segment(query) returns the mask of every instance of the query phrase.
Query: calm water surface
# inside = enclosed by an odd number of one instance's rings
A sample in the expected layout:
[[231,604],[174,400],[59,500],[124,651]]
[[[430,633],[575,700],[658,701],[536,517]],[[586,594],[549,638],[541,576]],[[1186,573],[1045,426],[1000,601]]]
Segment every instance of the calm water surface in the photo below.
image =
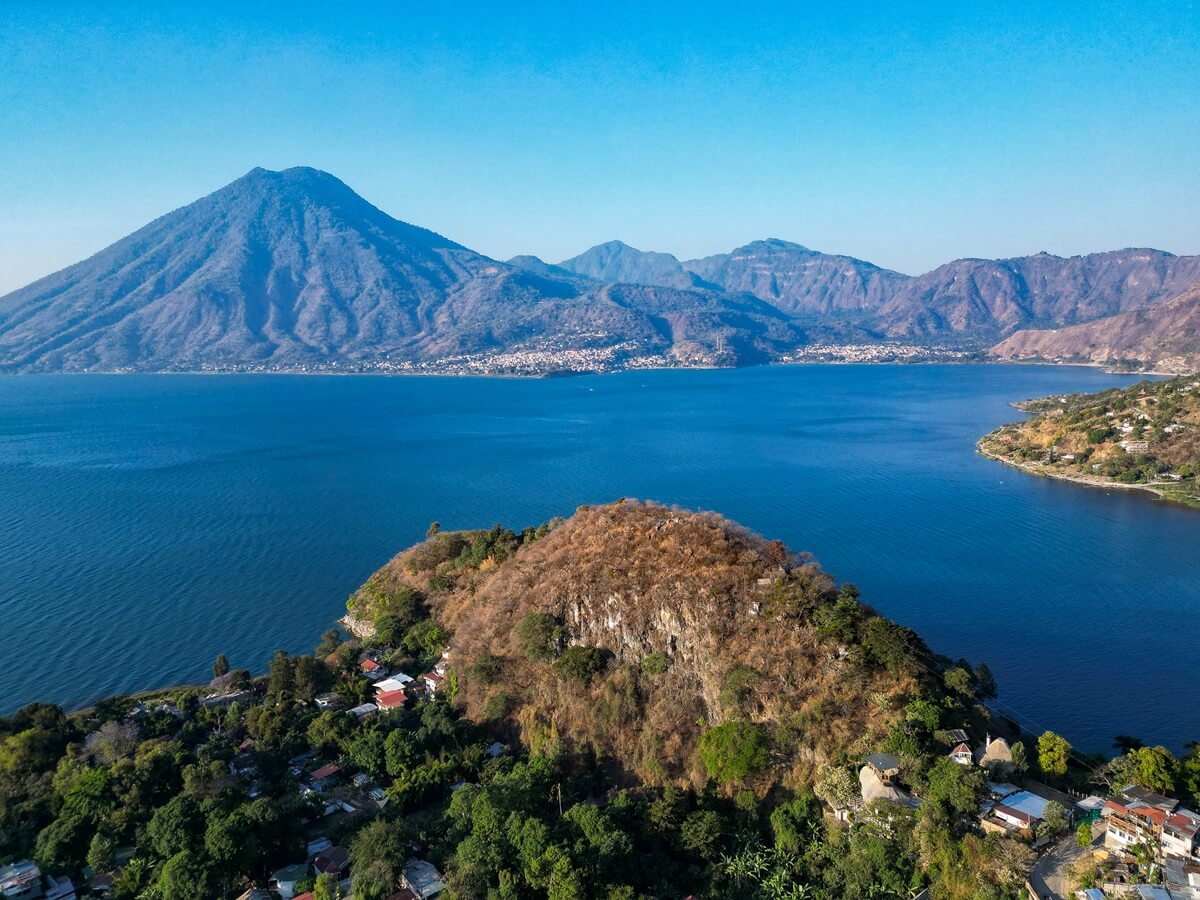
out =
[[0,714],[37,698],[75,706],[112,693],[204,679],[216,653],[258,671],[276,648],[307,651],[342,610],[345,597],[390,555],[422,537],[430,520],[451,528],[536,523],[586,504],[629,495],[716,510],[815,556],[831,572],[860,586],[866,601],[922,633],[937,651],[989,662],[1001,682],[1002,701],[1034,727],[1054,727],[1085,748],[1105,749],[1119,731],[1177,747],[1200,736],[1200,710],[1193,696],[1200,664],[1200,512],[1170,506],[1147,495],[1118,493],[1030,477],[975,455],[976,437],[1016,415],[1010,401],[1054,392],[1098,389],[1132,380],[1085,369],[994,366],[817,366],[715,371],[666,371],[551,380],[273,377],[12,377],[0,379],[0,616],[7,627],[0,669]]

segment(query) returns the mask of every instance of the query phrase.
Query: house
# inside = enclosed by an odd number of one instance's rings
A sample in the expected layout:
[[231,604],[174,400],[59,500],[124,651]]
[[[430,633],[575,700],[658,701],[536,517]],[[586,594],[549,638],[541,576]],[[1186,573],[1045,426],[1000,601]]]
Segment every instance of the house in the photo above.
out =
[[377,693],[375,699],[375,705],[380,709],[395,709],[404,707],[408,698],[405,690],[396,690]]
[[1102,817],[1106,827],[1105,836],[1105,846],[1123,849],[1135,844],[1145,843],[1158,844],[1164,824],[1171,813],[1156,806],[1142,805],[1135,801],[1107,800],[1102,810]]
[[387,674],[382,665],[374,659],[368,657],[361,662],[360,668],[365,677],[373,681],[385,678]]
[[1144,440],[1122,440],[1117,444],[1128,453],[1141,453],[1148,452],[1150,446],[1148,441]]
[[1154,807],[1169,812],[1174,811],[1178,806],[1178,801],[1153,792],[1139,785],[1132,785],[1122,789],[1119,793],[1119,797],[1125,804]]
[[308,843],[306,850],[307,856],[309,860],[326,851],[332,848],[333,845],[329,838],[322,836]]
[[967,743],[963,742],[956,745],[948,754],[948,758],[957,763],[962,765],[969,766],[974,764],[974,757],[971,749]]
[[389,799],[385,791],[379,787],[374,787],[369,791],[369,795],[379,808],[382,809],[386,807],[389,801]]
[[76,900],[77,895],[70,878],[58,878],[48,875],[43,878],[41,871],[34,862],[26,860],[6,865],[0,869],[0,896],[7,898],[19,898],[23,900],[37,898],[44,900]]
[[370,783],[370,776],[365,773],[357,773],[352,779],[352,784],[356,787],[363,788]]
[[443,680],[443,676],[435,671],[432,671],[422,676],[421,678],[426,690],[430,696],[434,696]]
[[396,673],[396,674],[375,684],[374,689],[377,694],[386,692],[403,691],[413,682],[412,678],[403,673]]
[[1011,785],[998,784],[993,786],[993,792],[1000,798],[989,807],[985,805],[980,821],[981,826],[986,832],[1001,833],[1015,833],[1026,838],[1032,838],[1037,823],[1044,819],[1047,806],[1054,801],[1027,790],[1019,790]]
[[349,710],[358,720],[377,712],[379,708],[375,703],[364,703]]
[[273,875],[272,882],[275,890],[283,900],[293,900],[296,896],[297,885],[309,877],[309,868],[307,863],[297,863],[279,869]]
[[1006,768],[1011,766],[1013,762],[1011,747],[1004,738],[991,739],[989,735],[985,737],[985,741],[975,752],[975,759],[978,765],[985,768],[998,767]]
[[871,769],[882,784],[889,786],[899,774],[900,766],[900,760],[898,756],[884,753],[875,753],[866,757],[867,766]]
[[430,900],[445,890],[446,886],[441,874],[430,862],[421,859],[411,858],[405,864],[402,871],[402,884],[422,900]]
[[341,697],[334,693],[324,693],[314,697],[314,703],[318,709],[325,710],[337,709],[343,707],[344,703]]
[[[867,804],[881,800],[915,808],[919,805],[919,801],[915,800],[912,796],[891,781],[885,782],[878,769],[869,763],[861,768],[859,772],[859,784],[863,803]],[[847,820],[853,810],[847,810],[846,814]],[[893,767],[888,767],[883,771],[888,771]],[[883,756],[887,754],[878,754]]]
[[1175,857],[1183,860],[1200,862],[1200,841],[1197,836],[1200,832],[1200,815],[1190,810],[1179,808],[1170,814],[1163,824],[1161,831],[1161,847],[1163,855]]
[[985,832],[1002,833],[1015,833],[1030,839],[1033,835],[1033,828],[1037,821],[1037,817],[1025,811],[1009,806],[1003,802],[997,802],[991,808],[980,820],[980,824]]
[[106,872],[98,872],[92,875],[87,884],[88,888],[92,894],[101,897],[111,896],[114,884],[123,873],[123,868],[119,867]]
[[308,773],[314,786],[320,790],[324,790],[336,783],[341,770],[339,766],[335,763],[330,763]]
[[963,729],[951,729],[946,732],[946,740],[952,745],[969,742],[969,738],[967,732]]
[[496,741],[487,747],[485,751],[490,758],[499,758],[504,752],[506,748],[504,744],[499,741]]
[[250,778],[256,776],[258,772],[257,760],[253,752],[244,750],[235,755],[229,763],[229,769],[232,776],[239,777],[245,777]]
[[237,900],[272,900],[270,892],[259,888],[253,888],[248,890],[237,898]]
[[349,852],[345,847],[335,846],[323,852],[315,857],[312,863],[316,875],[325,874],[330,874],[340,880],[348,873],[350,864]]

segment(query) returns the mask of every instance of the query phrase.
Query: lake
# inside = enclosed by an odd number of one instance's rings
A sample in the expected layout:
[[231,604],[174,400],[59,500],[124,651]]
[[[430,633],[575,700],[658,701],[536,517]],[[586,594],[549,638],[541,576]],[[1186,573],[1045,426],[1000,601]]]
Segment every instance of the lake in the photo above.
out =
[[866,602],[921,633],[936,651],[990,664],[1001,685],[1001,703],[1032,729],[1054,728],[1083,748],[1105,750],[1120,731],[1176,748],[1200,736],[1200,706],[1191,701],[1200,660],[1200,514],[1139,492],[1124,493],[1035,478],[976,455],[976,437],[1019,414],[1009,402],[1050,393],[1100,389],[1134,380],[1080,367],[952,366],[800,366],[708,371],[660,371],[555,379],[226,376],[33,376],[0,378],[0,611],[7,633],[0,675],[0,714],[38,698],[74,708],[113,693],[205,680],[215,654],[260,672],[274,650],[308,651],[342,612],[346,596],[388,557],[422,537],[433,519],[447,528],[535,524],[588,503],[629,496],[715,510],[815,557],[837,577],[859,584]]

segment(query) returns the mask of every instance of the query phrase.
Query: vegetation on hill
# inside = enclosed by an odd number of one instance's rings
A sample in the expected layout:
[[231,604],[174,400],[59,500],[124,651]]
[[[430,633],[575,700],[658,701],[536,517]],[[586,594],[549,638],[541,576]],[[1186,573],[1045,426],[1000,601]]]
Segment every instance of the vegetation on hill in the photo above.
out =
[[1166,498],[1200,507],[1200,379],[1192,375],[1159,382],[1142,382],[1124,389],[1113,389],[1099,393],[1050,397],[1021,404],[1019,408],[1033,415],[1027,421],[1003,426],[980,440],[979,449],[985,455],[1017,466],[1032,473],[1106,485],[1148,488]]
[[[398,890],[402,867],[410,856],[425,857],[445,872],[449,898],[776,898],[909,897],[927,885],[934,900],[1018,898],[1033,852],[1015,837],[981,833],[976,822],[986,772],[947,760],[952,728],[1020,737],[983,704],[997,689],[987,668],[936,656],[911,632],[877,615],[812,563],[716,517],[621,501],[534,530],[438,531],[375,574],[349,601],[360,639],[329,631],[311,656],[274,655],[267,676],[253,679],[218,656],[209,687],[106,700],[77,715],[38,703],[0,720],[0,862],[32,856],[44,871],[81,878],[108,872],[116,900],[206,900],[235,897],[281,867],[305,861],[307,845],[322,837],[349,849],[353,898],[383,900]],[[1015,777],[1026,769],[1062,788],[1113,787],[1137,781],[1157,791],[1200,792],[1200,748],[1184,759],[1124,736],[1116,760],[1083,757],[1055,734],[1012,744]],[[357,715],[350,709],[373,695],[363,669],[418,674],[437,664],[444,675],[435,696],[413,689],[406,705]],[[921,798],[921,805],[861,801],[854,771],[876,750],[898,756],[902,781]],[[303,884],[322,899],[341,896],[337,882],[325,877]],[[1065,818],[1047,817],[1044,834],[1065,833]],[[855,811],[851,825],[833,820],[829,807]]]

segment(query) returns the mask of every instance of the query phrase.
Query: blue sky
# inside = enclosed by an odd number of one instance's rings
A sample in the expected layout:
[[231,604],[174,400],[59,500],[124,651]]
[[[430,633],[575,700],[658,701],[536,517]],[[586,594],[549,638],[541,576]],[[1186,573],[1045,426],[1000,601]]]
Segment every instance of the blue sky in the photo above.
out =
[[691,258],[773,235],[916,274],[952,258],[1153,246],[1179,253],[1200,253],[1200,5],[1193,3],[704,4],[326,3],[78,4],[0,1],[0,293],[86,256],[148,221],[217,188],[255,166],[314,165],[332,172],[393,216],[430,227],[494,257],[531,252],[554,261],[611,238]]

